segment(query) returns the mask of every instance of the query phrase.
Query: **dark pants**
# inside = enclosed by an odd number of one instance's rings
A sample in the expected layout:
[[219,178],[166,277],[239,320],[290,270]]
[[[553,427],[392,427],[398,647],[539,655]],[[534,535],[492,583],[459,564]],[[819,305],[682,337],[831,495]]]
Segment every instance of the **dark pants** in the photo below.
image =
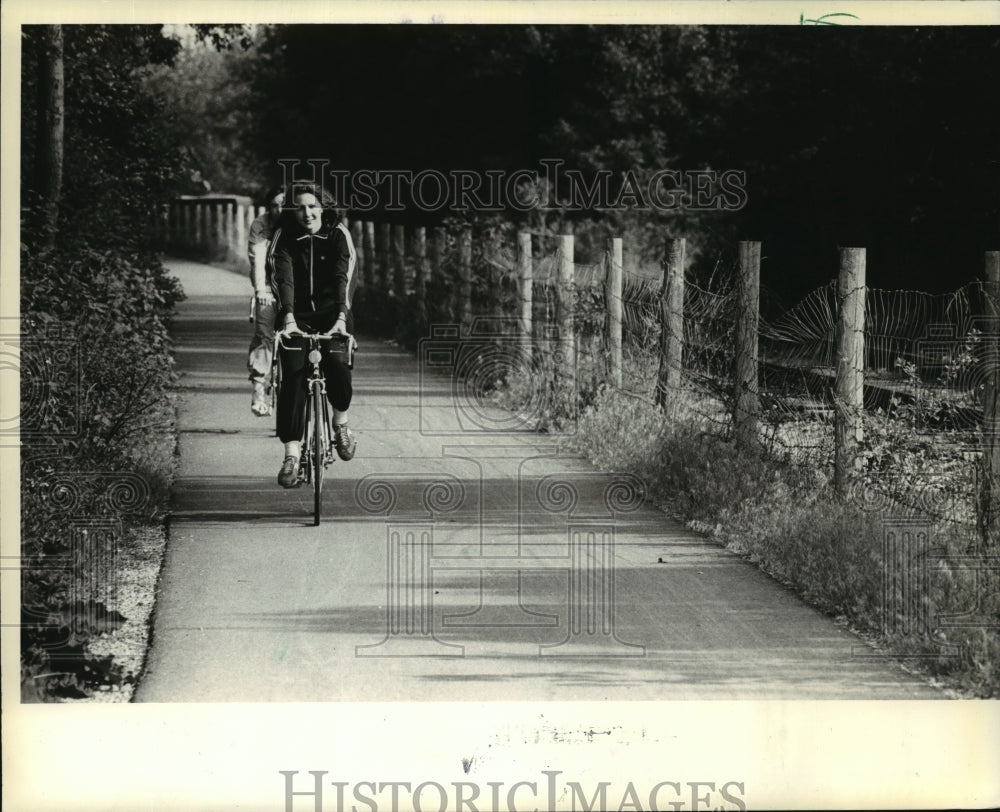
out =
[[[308,361],[308,342],[302,339],[291,339],[284,342],[287,346],[280,349],[280,362],[282,366],[281,387],[277,405],[277,429],[280,441],[285,442],[301,439],[304,427],[305,407],[308,392],[306,383],[313,367]],[[323,355],[321,366],[326,379],[327,397],[333,408],[343,412],[348,410],[353,395],[351,370],[338,358],[331,354],[328,343],[322,347]]]

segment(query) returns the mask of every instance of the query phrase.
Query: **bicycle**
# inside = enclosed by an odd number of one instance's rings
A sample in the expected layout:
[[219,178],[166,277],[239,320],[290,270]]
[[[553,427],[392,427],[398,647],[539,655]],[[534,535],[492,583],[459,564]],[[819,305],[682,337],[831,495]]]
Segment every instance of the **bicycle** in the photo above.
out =
[[[275,390],[281,385],[280,364],[277,360],[281,348],[291,351],[308,350],[308,361],[312,366],[306,384],[308,391],[298,476],[300,483],[312,484],[314,495],[314,526],[320,525],[322,485],[325,470],[334,460],[335,454],[332,410],[326,395],[326,380],[322,370],[321,362],[323,357],[322,348],[325,343],[338,345],[334,352],[342,357],[349,369],[353,367],[353,357],[357,344],[352,335],[277,331],[275,337],[275,364],[278,368],[278,377],[271,377]],[[307,342],[307,347],[288,346],[283,340],[292,338],[302,339]],[[273,398],[277,404],[277,393]]]
[[271,374],[268,384],[268,392],[270,408],[270,414],[274,417],[275,423],[275,436],[278,437],[277,410],[278,395],[280,391],[282,376],[282,369],[279,357],[279,346],[281,333],[276,332],[272,354]]

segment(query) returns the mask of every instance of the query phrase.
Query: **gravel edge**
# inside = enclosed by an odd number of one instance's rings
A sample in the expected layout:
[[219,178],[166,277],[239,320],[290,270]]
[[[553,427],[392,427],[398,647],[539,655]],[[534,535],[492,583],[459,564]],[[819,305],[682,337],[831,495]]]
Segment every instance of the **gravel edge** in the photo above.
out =
[[167,533],[165,523],[130,529],[119,551],[115,598],[108,600],[109,608],[119,612],[127,619],[117,630],[91,638],[86,645],[91,654],[109,656],[120,667],[125,678],[121,684],[95,691],[89,697],[62,701],[74,703],[129,703],[132,699],[138,679],[143,669],[150,640],[152,615],[154,609],[157,585],[166,547]]

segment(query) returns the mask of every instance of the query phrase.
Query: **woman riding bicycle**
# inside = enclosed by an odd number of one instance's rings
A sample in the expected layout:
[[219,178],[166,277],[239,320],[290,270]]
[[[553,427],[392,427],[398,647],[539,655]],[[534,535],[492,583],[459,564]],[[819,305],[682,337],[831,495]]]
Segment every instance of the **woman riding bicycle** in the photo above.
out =
[[[337,222],[332,200],[322,189],[312,185],[295,185],[288,201],[293,215],[282,228],[274,252],[274,272],[284,333],[306,332],[351,335],[354,329],[351,300],[356,281],[354,273],[356,257],[349,231]],[[286,340],[281,348],[282,382],[277,404],[277,431],[285,449],[278,481],[285,488],[297,487],[306,398],[305,380],[307,376],[305,352],[292,340]],[[328,398],[334,410],[334,443],[338,454],[344,461],[353,459],[356,443],[346,421],[352,397],[351,370],[338,358],[325,349],[322,364]]]

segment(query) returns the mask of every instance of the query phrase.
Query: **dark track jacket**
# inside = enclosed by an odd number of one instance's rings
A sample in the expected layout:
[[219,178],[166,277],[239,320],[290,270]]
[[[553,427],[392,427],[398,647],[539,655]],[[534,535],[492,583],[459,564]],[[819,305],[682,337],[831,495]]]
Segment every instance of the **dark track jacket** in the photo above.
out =
[[356,254],[349,231],[343,224],[332,226],[325,223],[317,234],[310,234],[297,223],[289,223],[276,230],[273,242],[274,279],[281,321],[289,313],[293,313],[297,321],[303,320],[317,329],[329,329],[341,311],[346,313],[349,331],[353,330],[351,302],[356,283]]

